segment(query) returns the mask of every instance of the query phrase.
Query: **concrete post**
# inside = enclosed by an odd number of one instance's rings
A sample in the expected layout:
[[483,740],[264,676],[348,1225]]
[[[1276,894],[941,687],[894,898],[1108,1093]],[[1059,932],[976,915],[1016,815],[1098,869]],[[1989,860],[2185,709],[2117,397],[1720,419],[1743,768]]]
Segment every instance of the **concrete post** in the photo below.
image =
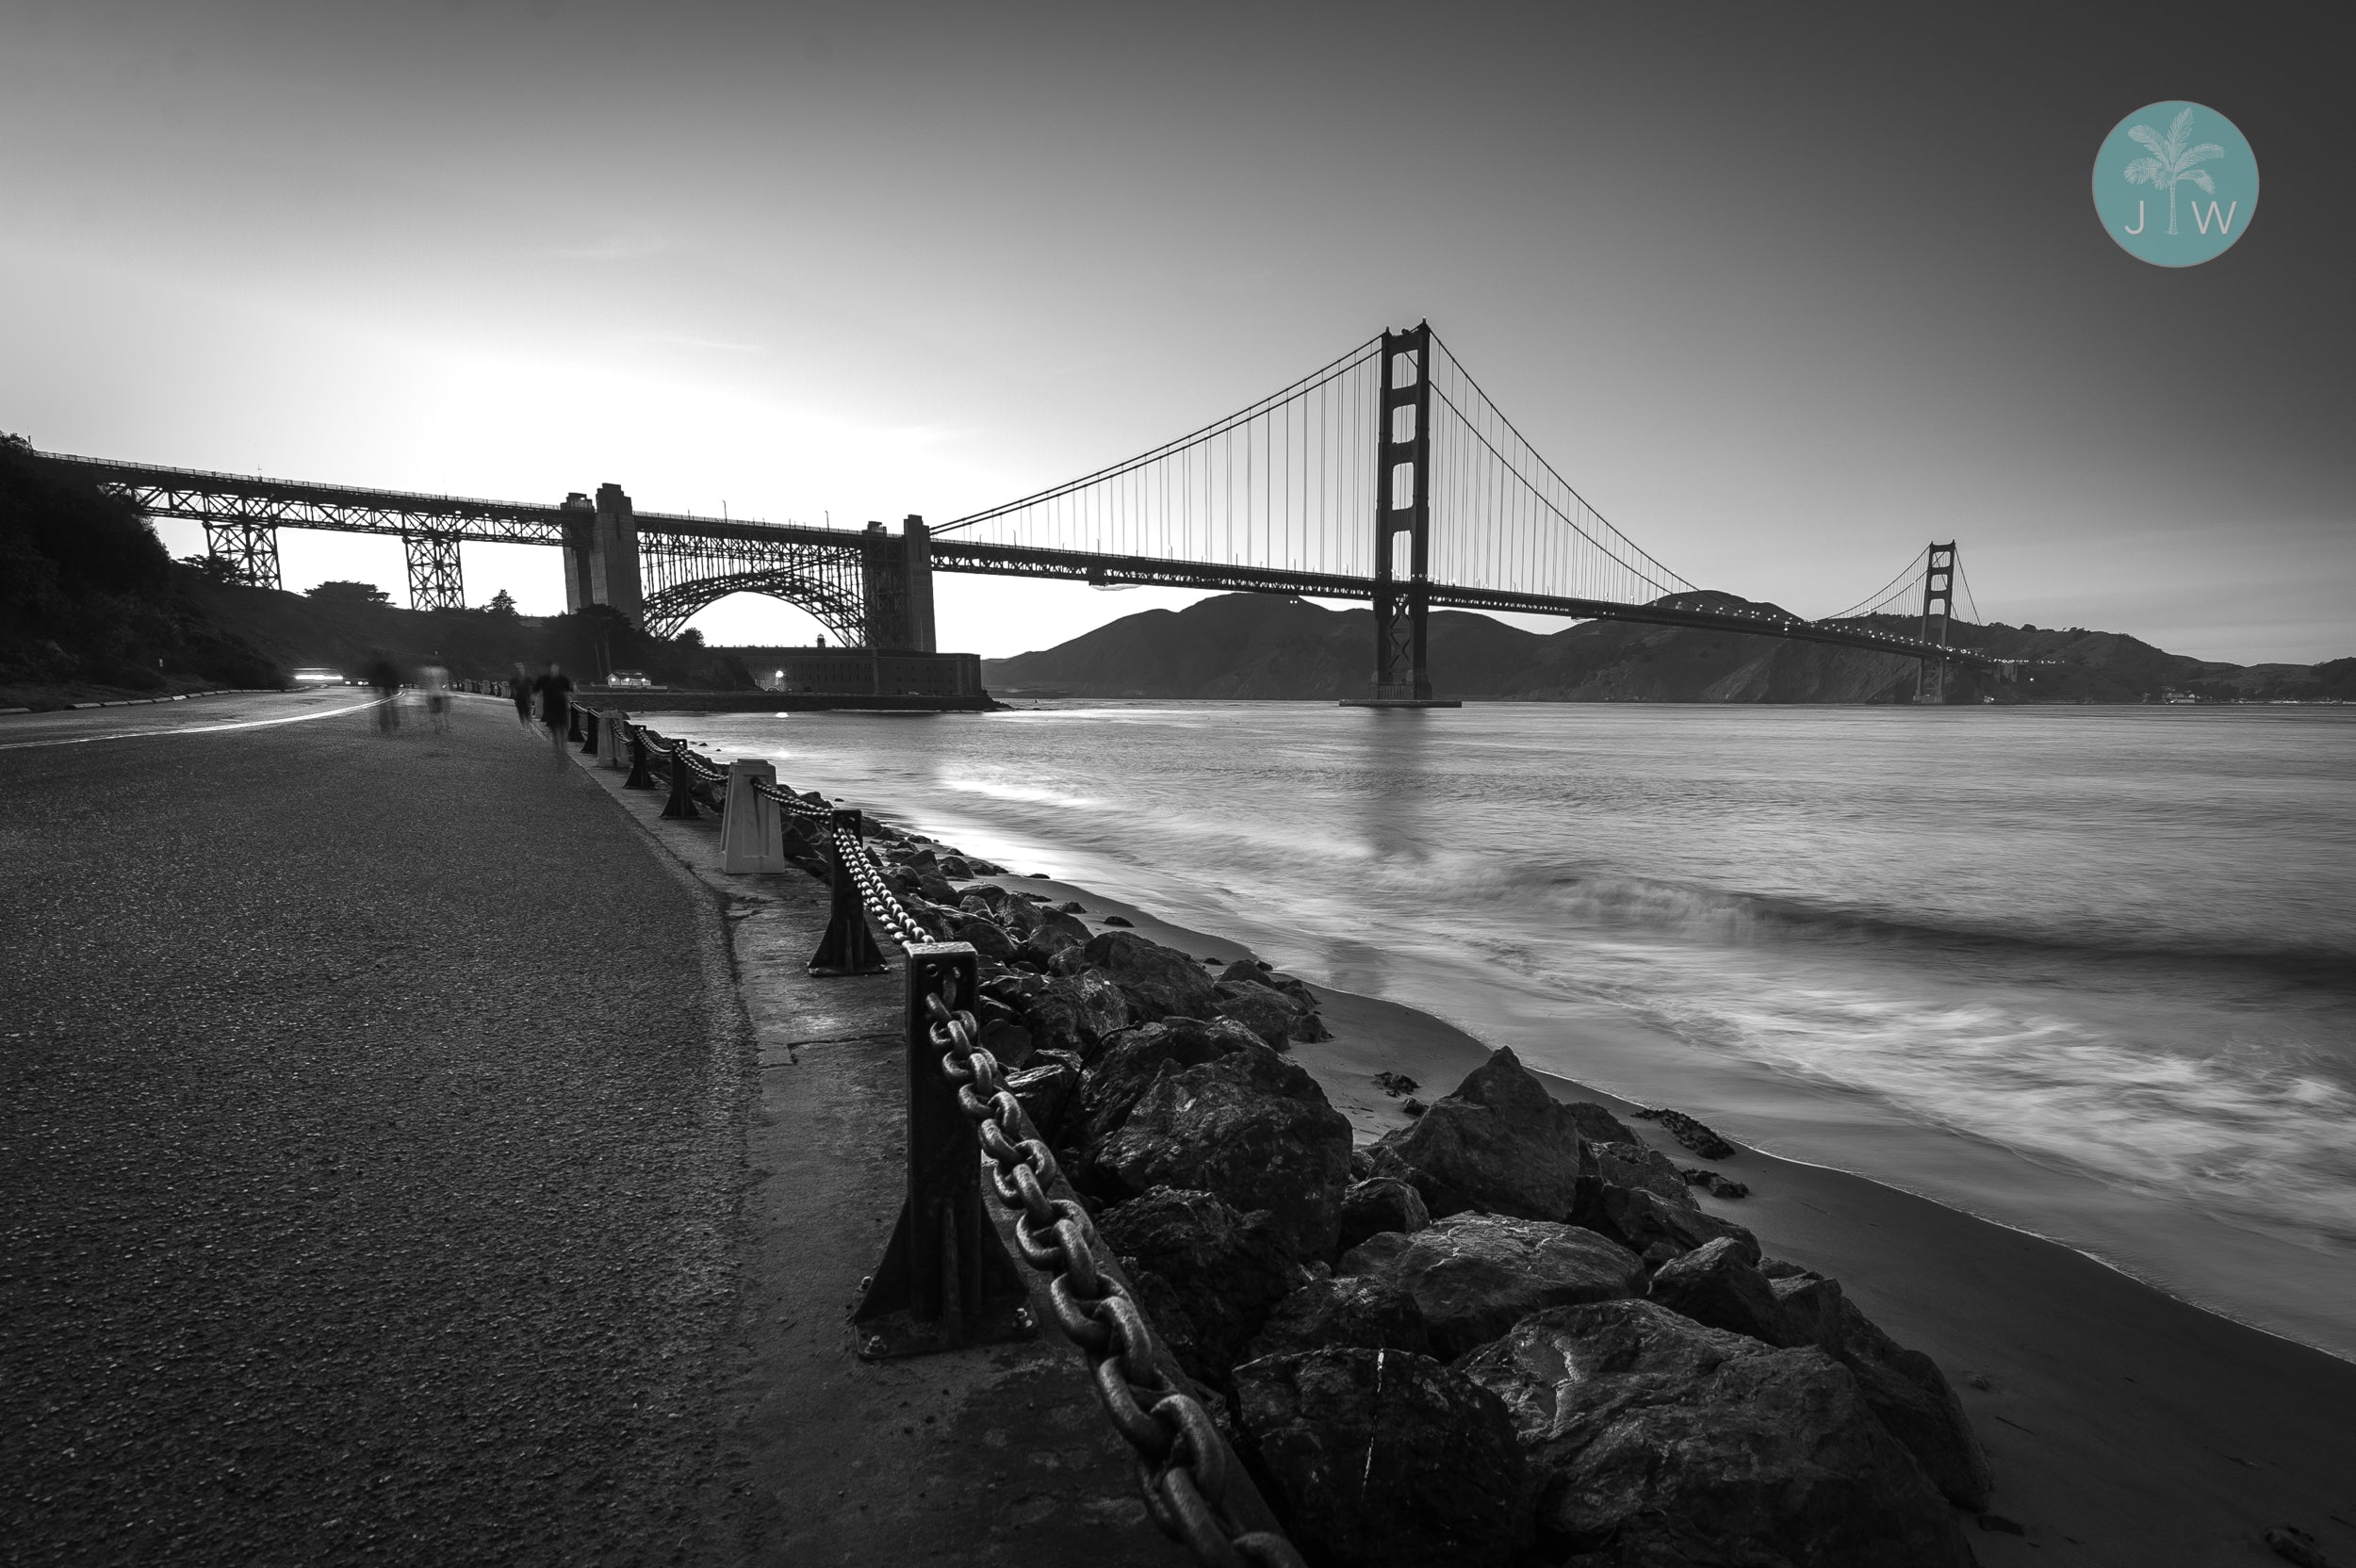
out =
[[729,762],[724,797],[721,837],[722,872],[736,874],[782,872],[793,868],[784,853],[782,812],[777,804],[751,788],[755,780],[776,787],[776,768],[764,760],[743,759]]
[[626,727],[627,714],[621,710],[614,710],[603,712],[599,728],[598,760],[605,767],[619,770],[629,765],[625,758],[623,732]]

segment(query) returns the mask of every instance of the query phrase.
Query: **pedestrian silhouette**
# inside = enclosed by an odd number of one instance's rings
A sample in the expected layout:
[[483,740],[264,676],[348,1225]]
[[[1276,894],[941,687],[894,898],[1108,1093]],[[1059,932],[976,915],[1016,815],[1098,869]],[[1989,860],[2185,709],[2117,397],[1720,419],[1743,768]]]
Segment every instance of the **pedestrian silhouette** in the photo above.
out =
[[523,662],[517,662],[513,664],[510,694],[517,712],[519,724],[529,728],[532,719],[533,679]]
[[417,683],[424,695],[427,710],[434,731],[438,734],[447,734],[449,730],[449,715],[451,703],[450,673],[446,668],[437,664],[426,664],[418,670]]
[[376,707],[376,721],[379,733],[390,735],[399,726],[398,697],[401,682],[400,672],[391,658],[381,649],[370,651],[367,666],[367,678],[378,693],[379,701]]
[[544,674],[532,683],[540,698],[541,718],[549,734],[556,764],[561,768],[565,764],[565,751],[573,682],[563,673],[559,664],[551,661]]

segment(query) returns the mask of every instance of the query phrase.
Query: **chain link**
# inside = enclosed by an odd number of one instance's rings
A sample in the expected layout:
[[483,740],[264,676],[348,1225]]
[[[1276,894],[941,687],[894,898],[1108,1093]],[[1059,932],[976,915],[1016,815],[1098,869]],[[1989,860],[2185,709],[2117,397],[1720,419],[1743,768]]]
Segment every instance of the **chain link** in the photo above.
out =
[[1213,1568],[1303,1568],[1296,1548],[1280,1533],[1240,1530],[1224,1510],[1231,1459],[1206,1410],[1158,1365],[1143,1314],[1122,1282],[1103,1266],[1085,1211],[1076,1202],[1049,1194],[1060,1172],[1052,1152],[1035,1135],[993,1054],[980,1045],[974,1015],[957,1006],[956,976],[944,972],[925,999],[930,1041],[967,1117],[974,1122],[1000,1199],[1019,1211],[1013,1227],[1020,1249],[1034,1267],[1049,1276],[1049,1298],[1059,1324],[1087,1357],[1101,1405],[1135,1454],[1141,1495],[1158,1528]]

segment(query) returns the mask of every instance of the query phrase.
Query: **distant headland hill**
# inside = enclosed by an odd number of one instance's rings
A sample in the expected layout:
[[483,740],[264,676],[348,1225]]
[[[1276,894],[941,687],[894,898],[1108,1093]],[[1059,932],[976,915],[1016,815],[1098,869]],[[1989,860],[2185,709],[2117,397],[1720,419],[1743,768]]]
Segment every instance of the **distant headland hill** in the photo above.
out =
[[[1572,701],[1883,703],[1911,701],[1918,671],[1911,658],[1776,638],[1611,621],[1581,623],[1550,634],[1526,631],[1476,612],[1436,610],[1429,620],[1429,663],[1437,694],[1464,698]],[[996,695],[1053,691],[1079,697],[1331,699],[1364,694],[1373,636],[1370,610],[1333,611],[1294,597],[1232,593],[1177,611],[1156,610],[1131,615],[1049,649],[984,662],[985,682]],[[2356,657],[2313,665],[2235,665],[2172,655],[2122,633],[1994,625],[1956,625],[1952,641],[2008,659],[2037,661],[2014,683],[1960,664],[1949,671],[1950,702],[2140,702],[2192,697],[2207,700],[2356,700]],[[1719,593],[1681,596],[1738,608],[1752,603]],[[1905,617],[1880,617],[1884,629],[1913,635],[1919,624]]]

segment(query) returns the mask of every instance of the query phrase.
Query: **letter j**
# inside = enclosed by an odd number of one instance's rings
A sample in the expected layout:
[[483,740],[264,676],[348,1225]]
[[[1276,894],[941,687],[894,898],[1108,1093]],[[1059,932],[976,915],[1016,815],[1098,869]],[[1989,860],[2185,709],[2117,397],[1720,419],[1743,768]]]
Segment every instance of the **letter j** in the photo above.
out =
[[2145,229],[2145,218],[2144,214],[2145,203],[2139,199],[2138,204],[2138,215],[2136,226],[2130,228],[2125,228],[2121,231],[2130,236],[2139,236]]

